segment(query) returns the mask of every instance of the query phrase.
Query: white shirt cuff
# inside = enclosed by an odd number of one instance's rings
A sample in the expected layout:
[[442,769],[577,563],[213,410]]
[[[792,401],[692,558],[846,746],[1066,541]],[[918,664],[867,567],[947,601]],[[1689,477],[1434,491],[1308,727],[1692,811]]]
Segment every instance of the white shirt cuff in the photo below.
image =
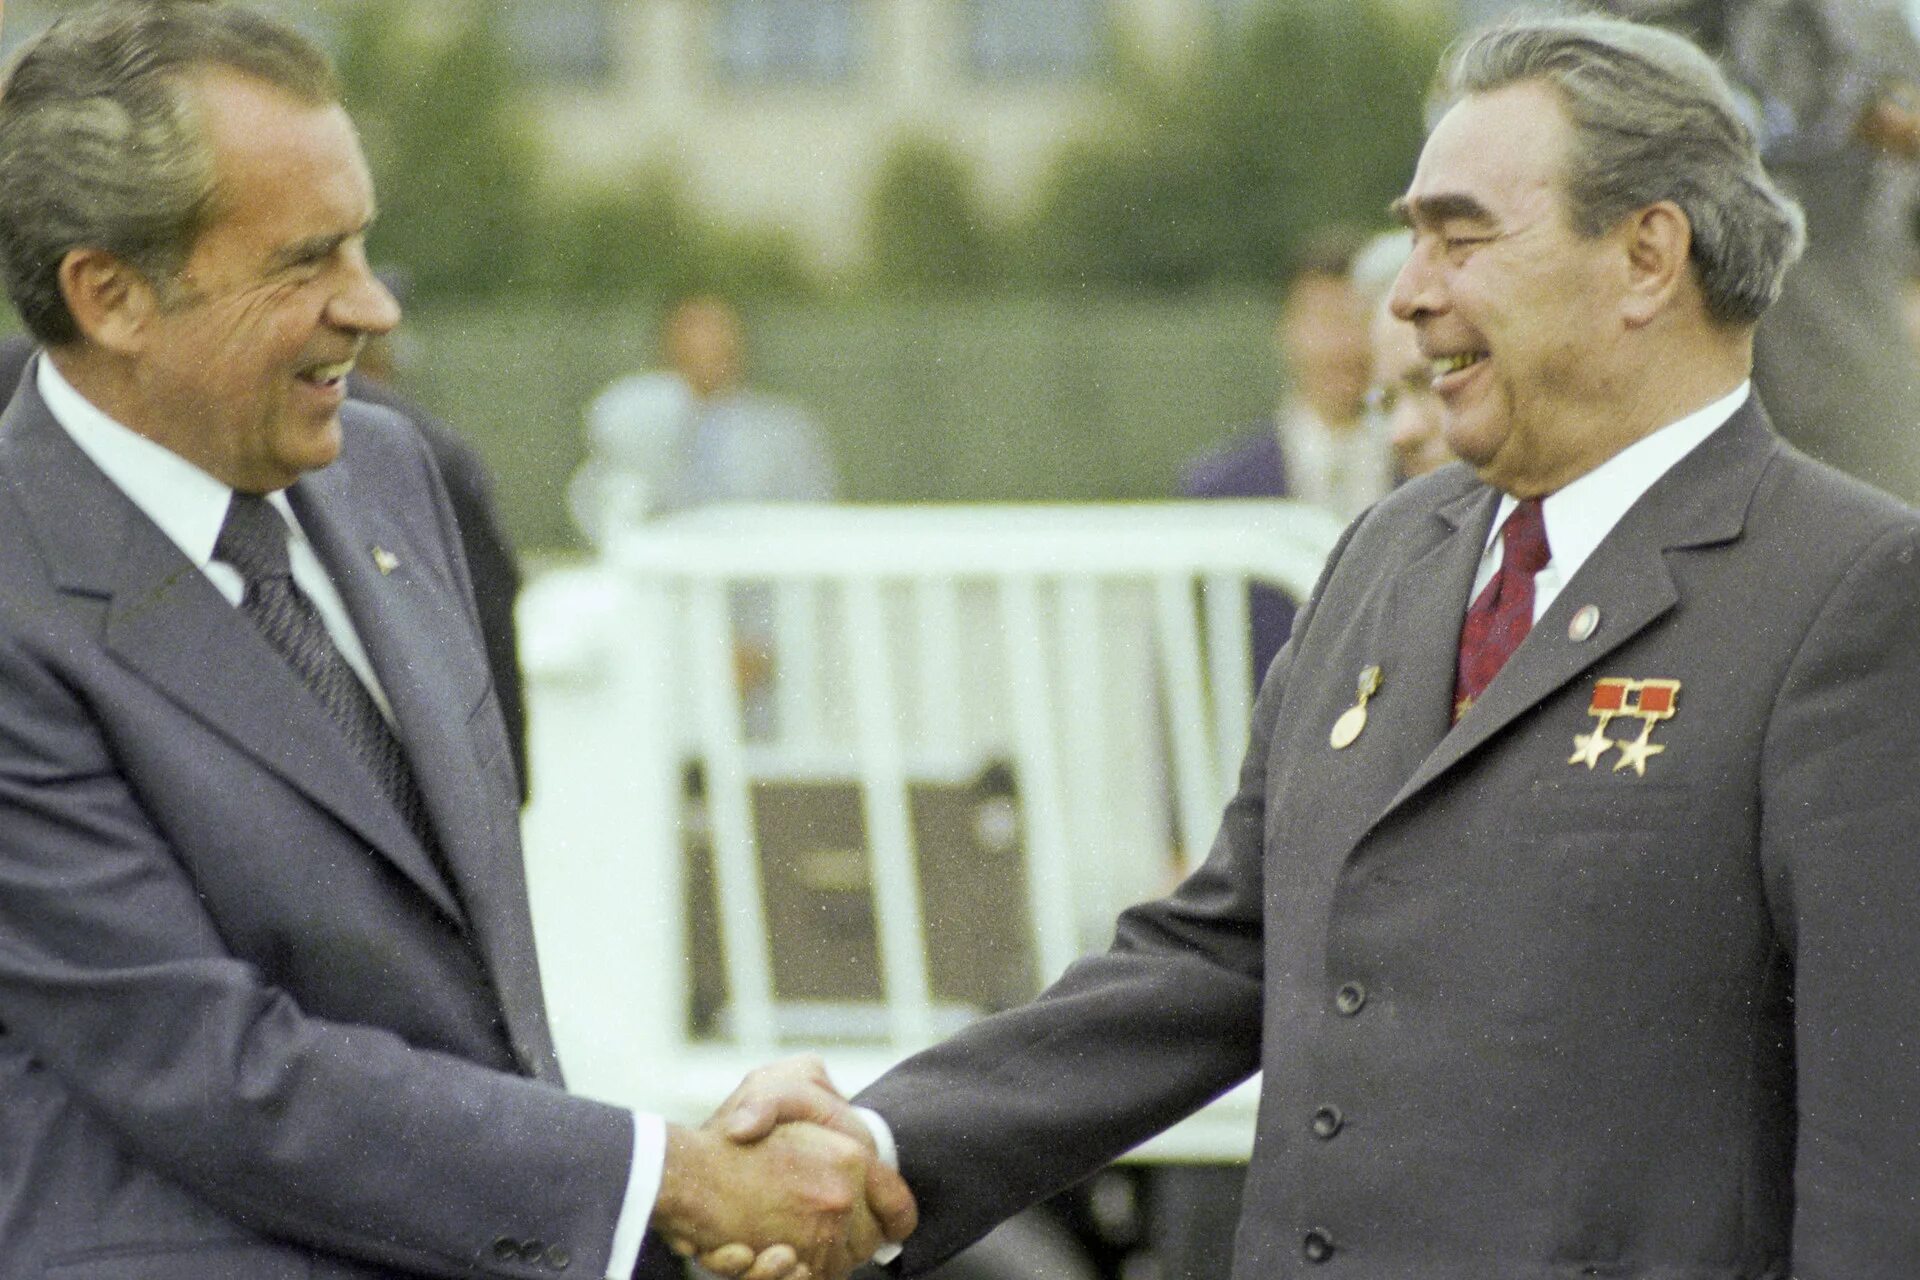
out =
[[881,1115],[869,1108],[855,1106],[850,1108],[853,1114],[861,1120],[871,1133],[881,1159],[886,1166],[896,1171],[899,1167],[897,1145],[890,1127]]
[[637,1262],[645,1234],[661,1187],[666,1153],[665,1119],[657,1115],[636,1112],[632,1114],[634,1129],[633,1152],[626,1191],[614,1230],[606,1275],[608,1280],[630,1280]]
[[[899,1169],[897,1145],[890,1127],[881,1115],[871,1109],[857,1106],[850,1109],[871,1133],[882,1162],[895,1171]],[[902,1254],[902,1246],[895,1243],[884,1243],[875,1251],[872,1261],[884,1265],[897,1259]]]

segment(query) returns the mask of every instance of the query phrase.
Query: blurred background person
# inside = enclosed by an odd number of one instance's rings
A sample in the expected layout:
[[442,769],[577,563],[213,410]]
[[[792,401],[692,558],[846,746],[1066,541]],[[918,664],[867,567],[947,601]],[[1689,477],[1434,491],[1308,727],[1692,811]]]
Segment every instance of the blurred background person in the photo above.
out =
[[1197,459],[1183,476],[1182,492],[1195,497],[1285,497],[1317,506],[1348,520],[1391,488],[1391,467],[1378,441],[1367,438],[1364,415],[1368,360],[1366,307],[1350,275],[1365,237],[1349,228],[1322,232],[1290,263],[1283,282],[1273,343],[1286,384],[1280,403],[1231,444]]
[[714,294],[695,294],[668,303],[659,326],[659,352],[664,368],[622,377],[603,390],[587,408],[589,454],[576,477],[572,508],[591,536],[600,537],[604,519],[663,514],[723,502],[830,501],[838,496],[836,472],[825,437],[811,417],[797,405],[747,387],[746,340],[741,314],[729,300]]
[[1442,403],[1432,389],[1432,362],[1419,351],[1415,326],[1394,316],[1385,303],[1394,281],[1411,252],[1411,233],[1403,230],[1382,234],[1369,243],[1354,264],[1354,283],[1370,310],[1370,374],[1366,406],[1392,451],[1395,471],[1400,481],[1413,478],[1454,460],[1443,433]]
[[[700,292],[668,303],[659,326],[659,349],[665,368],[622,377],[602,391],[587,408],[589,453],[572,480],[568,499],[578,524],[599,544],[622,523],[720,503],[825,502],[837,497],[836,472],[822,431],[799,406],[747,387],[745,328],[736,306],[718,295]],[[737,589],[731,603],[735,670],[750,738],[768,737],[774,730],[775,611],[770,593],[758,587]]]
[[[1181,479],[1181,496],[1197,498],[1285,498],[1317,506],[1346,521],[1392,488],[1392,457],[1378,434],[1369,430],[1365,408],[1369,361],[1367,309],[1350,274],[1366,237],[1350,228],[1334,228],[1312,237],[1286,270],[1274,337],[1285,384],[1281,402],[1235,441],[1192,462]],[[1254,667],[1262,675],[1289,633],[1295,604],[1278,590],[1257,587],[1251,595]]]
[[1805,0],[1793,5],[1728,4],[1722,63],[1759,103],[1766,166],[1805,210],[1807,251],[1787,277],[1782,296],[1755,334],[1755,386],[1784,435],[1809,452],[1911,501],[1920,500],[1920,359],[1906,340],[1901,283],[1913,258],[1910,224],[1920,143],[1920,45],[1899,0]]

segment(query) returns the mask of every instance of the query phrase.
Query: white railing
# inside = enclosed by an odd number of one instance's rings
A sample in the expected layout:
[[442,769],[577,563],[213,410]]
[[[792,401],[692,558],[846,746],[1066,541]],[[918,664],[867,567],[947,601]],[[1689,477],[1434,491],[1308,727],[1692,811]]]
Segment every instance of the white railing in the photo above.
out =
[[[923,899],[912,795],[916,783],[958,783],[1004,761],[1016,786],[1031,974],[1044,983],[1085,950],[1106,945],[1115,911],[1166,886],[1180,858],[1204,854],[1239,765],[1253,688],[1245,591],[1253,580],[1305,595],[1339,529],[1321,513],[1272,501],[1027,507],[717,507],[639,525],[612,543],[603,565],[565,590],[531,591],[523,608],[534,724],[534,806],[527,818],[530,876],[556,1028],[576,1088],[690,1118],[712,1106],[748,1064],[801,1049],[824,1052],[843,1086],[854,1087],[952,1025],[956,1011],[936,998],[928,941]],[[857,785],[878,980],[865,1044],[834,1041],[779,996],[755,803],[758,786],[811,780]],[[723,1019],[691,1035],[683,779],[689,761],[700,766],[726,1001]],[[1248,1090],[1223,1124],[1191,1123],[1160,1149],[1177,1156],[1245,1151]],[[735,656],[744,649],[770,649],[773,675],[744,695]]]

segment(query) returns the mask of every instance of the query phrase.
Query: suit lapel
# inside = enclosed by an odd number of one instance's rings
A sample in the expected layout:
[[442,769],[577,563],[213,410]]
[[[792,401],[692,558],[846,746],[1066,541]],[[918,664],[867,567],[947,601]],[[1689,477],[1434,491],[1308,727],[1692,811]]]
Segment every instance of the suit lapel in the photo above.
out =
[[[1498,736],[1517,719],[1666,614],[1680,599],[1667,562],[1668,551],[1709,546],[1738,538],[1755,484],[1779,445],[1756,401],[1750,399],[1744,408],[1651,487],[1629,511],[1567,584],[1471,711],[1437,742],[1372,825],[1376,824]],[[1437,576],[1395,624],[1427,632],[1446,653],[1447,670],[1420,673],[1452,694],[1452,669],[1467,587],[1448,583],[1459,594],[1443,598]],[[1574,641],[1567,632],[1572,615],[1586,604],[1598,608],[1601,624],[1586,641]],[[1489,513],[1496,499],[1488,490],[1483,496]]]
[[102,642],[119,660],[189,714],[205,723],[336,818],[390,860],[444,911],[457,920],[460,914],[450,891],[405,823],[300,679],[254,628],[61,430],[30,388],[17,397],[5,420],[8,460],[17,462],[15,491],[32,524],[56,585],[67,595],[105,600]]
[[289,490],[289,499],[346,606],[394,714],[395,729],[425,803],[443,856],[464,898],[488,882],[469,861],[490,846],[487,827],[490,808],[480,790],[479,765],[465,732],[467,717],[482,695],[481,685],[463,686],[447,656],[473,647],[472,637],[450,632],[465,620],[445,607],[446,595],[422,579],[428,559],[379,503],[355,499],[353,472],[344,460],[307,476]]
[[[1378,605],[1356,610],[1349,637],[1335,642],[1335,651],[1347,658],[1344,668],[1323,672],[1342,706],[1351,702],[1358,676],[1368,665],[1380,667],[1380,690],[1369,705],[1365,741],[1366,768],[1351,771],[1337,826],[1347,832],[1335,840],[1357,840],[1403,784],[1422,764],[1448,733],[1457,635],[1467,593],[1483,547],[1486,528],[1498,495],[1478,485],[1437,507],[1402,561],[1404,567],[1382,586]],[[1310,750],[1327,751],[1324,735],[1326,728],[1316,725]]]
[[424,799],[448,870],[478,952],[493,978],[516,1045],[528,1046],[522,1062],[532,1074],[555,1070],[537,974],[527,922],[526,885],[511,832],[496,829],[501,799],[486,793],[484,771],[469,731],[469,720],[485,693],[487,677],[471,617],[451,582],[434,580],[448,549],[422,546],[396,516],[397,502],[381,500],[377,477],[357,474],[344,460],[310,475],[289,490],[289,499],[346,604],[395,715],[396,729]]

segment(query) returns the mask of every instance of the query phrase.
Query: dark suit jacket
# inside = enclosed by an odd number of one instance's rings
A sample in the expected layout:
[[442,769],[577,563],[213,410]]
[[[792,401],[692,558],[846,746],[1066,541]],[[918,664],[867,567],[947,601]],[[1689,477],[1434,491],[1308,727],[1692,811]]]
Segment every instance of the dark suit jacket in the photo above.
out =
[[[631,1122],[624,1112],[562,1092],[542,1001],[518,838],[515,784],[450,508],[419,436],[384,410],[348,405],[341,459],[292,485],[288,496],[341,591],[387,694],[451,873],[444,877],[287,664],[71,442],[28,387],[0,418],[0,1276],[96,1280],[495,1275],[601,1274],[631,1159]],[[399,562],[381,573],[373,547]]]
[[[1290,494],[1282,451],[1270,419],[1263,419],[1247,437],[1197,460],[1183,473],[1180,490],[1184,498],[1287,498]],[[1283,591],[1257,585],[1248,591],[1253,667],[1256,679],[1265,673],[1291,631],[1296,605]]]
[[[917,1273],[1006,1213],[1130,1146],[1261,1067],[1261,1117],[1236,1246],[1240,1280],[1317,1275],[1469,1280],[1597,1276],[1700,1280],[1781,1277],[1911,1280],[1920,1269],[1920,877],[1920,516],[1790,450],[1751,404],[1654,486],[1579,570],[1466,720],[1449,729],[1456,635],[1498,495],[1456,465],[1400,488],[1351,527],[1258,700],[1250,752],[1210,860],[1170,897],[1126,914],[1111,953],[1082,962],[1036,1004],[986,1021],[887,1075],[860,1099],[891,1121],[922,1218],[905,1263]],[[1595,769],[1570,761],[1606,677],[1680,681],[1671,719],[1614,718],[1607,736],[1662,746],[1638,775],[1614,746]],[[1364,733],[1343,752],[1328,742],[1363,667],[1384,670]],[[1576,642],[1569,621],[1591,603],[1599,628]]]

